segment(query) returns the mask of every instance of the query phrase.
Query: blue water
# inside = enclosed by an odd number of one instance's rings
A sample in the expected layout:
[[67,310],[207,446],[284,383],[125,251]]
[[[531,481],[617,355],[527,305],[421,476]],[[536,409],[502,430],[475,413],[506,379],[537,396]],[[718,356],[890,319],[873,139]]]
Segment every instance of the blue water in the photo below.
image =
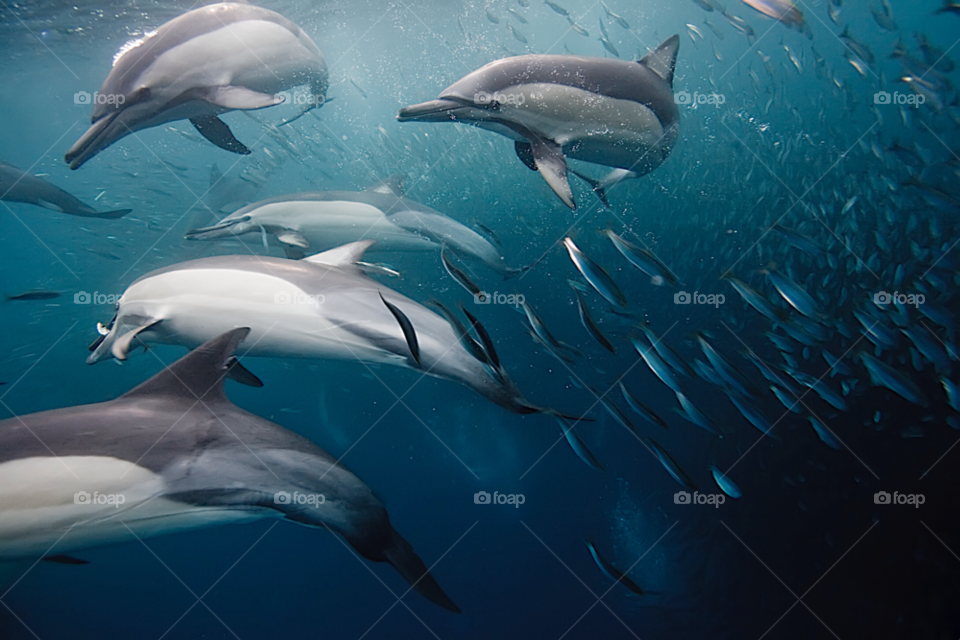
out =
[[[942,110],[875,105],[876,91],[911,93],[892,51],[900,38],[917,58],[916,32],[954,59],[960,15],[935,15],[935,0],[892,3],[898,31],[886,34],[874,23],[867,0],[845,0],[839,20],[878,57],[863,76],[850,64],[824,2],[799,3],[813,38],[773,22],[738,1],[725,2],[757,32],[754,45],[718,14],[684,1],[606,2],[632,29],[604,20],[621,57],[638,58],[675,32],[682,36],[674,90],[725,95],[724,105],[681,106],[680,140],[662,168],[610,190],[612,209],[603,209],[583,183],[571,179],[580,209],[567,211],[538,175],[522,167],[508,139],[459,124],[397,124],[398,108],[431,99],[452,82],[493,59],[526,52],[605,56],[598,34],[599,3],[561,2],[592,35],[583,38],[544,3],[479,3],[264,3],[300,25],[321,48],[331,69],[330,102],[273,136],[266,127],[296,113],[291,105],[222,117],[254,153],[237,157],[202,141],[183,120],[118,141],[76,172],[62,158],[89,123],[89,106],[73,104],[75,92],[96,90],[120,46],[191,8],[187,3],[5,4],[0,11],[0,159],[40,176],[99,209],[133,208],[124,220],[81,219],[14,202],[0,209],[0,267],[6,296],[39,289],[62,292],[57,300],[0,304],[3,417],[112,399],[160,370],[155,357],[86,365],[87,346],[114,313],[111,304],[74,305],[77,292],[116,295],[152,269],[203,256],[247,251],[238,243],[190,243],[182,234],[213,219],[203,206],[213,164],[232,181],[248,170],[263,179],[247,201],[306,190],[359,190],[396,173],[406,175],[409,196],[470,226],[477,221],[496,231],[511,265],[539,263],[527,275],[505,282],[478,269],[482,287],[525,296],[557,337],[585,352],[571,364],[560,363],[531,341],[522,316],[505,307],[481,310],[511,378],[534,403],[592,416],[577,428],[606,470],[599,474],[576,459],[550,416],[514,416],[457,384],[398,368],[345,363],[256,359],[248,365],[266,384],[261,390],[227,383],[236,404],[315,441],[358,475],[386,504],[392,520],[464,613],[451,615],[408,590],[390,566],[368,563],[328,533],[274,521],[191,532],[82,552],[85,567],[39,563],[0,599],[0,637],[7,638],[785,638],[955,638],[960,636],[960,529],[957,517],[957,417],[930,362],[914,367],[906,338],[881,358],[919,385],[931,402],[925,410],[876,385],[853,353],[874,347],[864,340],[846,359],[858,382],[841,413],[810,393],[805,401],[846,443],[839,452],[819,441],[805,417],[786,414],[775,430],[780,439],[762,438],[713,383],[685,379],[687,394],[710,419],[733,432],[718,440],[677,416],[675,399],[629,347],[633,324],[645,321],[690,363],[702,356],[694,334],[701,331],[765,393],[761,408],[773,423],[785,412],[755,368],[738,354],[749,347],[768,362],[784,363],[765,334],[772,326],[718,277],[729,270],[787,310],[761,269],[786,271],[821,303],[827,338],[805,360],[797,346],[798,368],[818,378],[828,372],[819,349],[845,355],[853,342],[836,331],[841,324],[863,334],[851,311],[868,307],[873,291],[894,290],[891,276],[899,265],[924,286],[931,305],[957,316],[957,211],[932,204],[904,182],[911,174],[959,199],[957,71],[943,73]],[[606,391],[623,373],[630,389],[671,425],[666,433],[631,417],[668,449],[704,492],[718,493],[707,467],[727,468],[745,495],[716,509],[674,504],[675,483],[655,458],[570,380],[571,374]],[[610,356],[584,332],[567,279],[579,277],[561,244],[567,235],[613,274],[636,318],[618,317],[592,292],[587,300],[619,351]],[[686,291],[726,295],[721,308],[674,305],[675,288],[655,286],[618,254],[600,232],[608,227],[645,243],[678,274]],[[408,254],[389,261],[404,277],[383,282],[420,302],[437,296],[451,307],[470,298],[435,260]],[[803,231],[835,256],[837,269],[763,232],[786,213],[780,224]],[[585,540],[650,593],[641,598],[606,579],[590,559]],[[875,505],[872,494],[881,490],[926,496],[920,508]],[[953,346],[956,325],[940,327],[914,311],[910,324]],[[525,495],[521,507],[474,504],[477,491]],[[888,149],[895,143],[920,149],[924,167],[910,168]],[[526,17],[524,46],[506,29],[508,5]],[[155,352],[164,363],[183,355],[183,348],[158,346]],[[841,375],[823,380],[839,393]],[[958,365],[941,374],[957,383]],[[704,32],[694,43],[687,22]],[[705,18],[725,35],[716,39]]]

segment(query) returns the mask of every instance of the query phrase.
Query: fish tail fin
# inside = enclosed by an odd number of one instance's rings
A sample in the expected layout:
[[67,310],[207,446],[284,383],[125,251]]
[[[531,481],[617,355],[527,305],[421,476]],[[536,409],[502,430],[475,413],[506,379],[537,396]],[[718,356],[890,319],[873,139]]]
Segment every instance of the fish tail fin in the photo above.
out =
[[575,424],[579,422],[594,422],[594,420],[583,415],[580,416],[567,414],[551,408],[545,407],[539,407],[531,404],[527,406],[531,409],[531,413],[535,412],[551,416],[555,418],[571,421]]
[[601,185],[599,181],[595,180],[576,170],[572,169],[567,169],[572,173],[588,184],[600,200],[603,205],[608,208],[612,208],[606,194],[605,188]]
[[391,529],[390,539],[382,551],[383,560],[392,565],[411,586],[415,590],[431,601],[447,610],[457,613],[461,612],[460,608],[448,597],[430,573],[428,569],[409,543],[395,530]]
[[548,254],[546,253],[529,265],[518,268],[513,268],[507,269],[504,275],[504,280],[508,280],[522,274],[525,274],[538,265]]

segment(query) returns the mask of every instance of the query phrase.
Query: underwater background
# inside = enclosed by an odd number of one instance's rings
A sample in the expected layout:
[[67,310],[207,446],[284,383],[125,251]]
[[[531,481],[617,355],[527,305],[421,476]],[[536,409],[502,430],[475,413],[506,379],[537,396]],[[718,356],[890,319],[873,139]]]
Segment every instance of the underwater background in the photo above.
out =
[[[60,298],[0,303],[0,394],[6,416],[113,399],[159,370],[155,357],[86,365],[87,347],[114,312],[112,302],[75,304],[79,292],[118,296],[137,276],[200,256],[268,251],[258,241],[188,242],[183,234],[251,201],[305,190],[360,190],[396,174],[406,176],[407,195],[463,223],[494,229],[508,263],[536,266],[510,281],[477,269],[484,291],[522,294],[559,339],[583,352],[566,363],[531,340],[524,316],[508,304],[476,307],[514,381],[536,403],[591,417],[576,428],[606,469],[599,473],[576,459],[551,416],[510,414],[462,386],[397,367],[261,358],[244,361],[265,384],[260,390],[227,383],[233,402],[316,442],[365,480],[463,613],[451,615],[413,594],[390,567],[364,562],[332,535],[285,523],[262,522],[167,536],[84,552],[85,567],[40,563],[0,598],[0,637],[7,638],[798,638],[960,638],[960,522],[957,498],[960,415],[948,389],[960,381],[956,338],[960,275],[960,111],[955,90],[960,16],[932,0],[890,2],[895,29],[882,29],[884,6],[874,1],[800,2],[810,37],[732,0],[724,5],[755,31],[749,38],[721,13],[687,1],[606,2],[628,30],[590,1],[561,1],[588,38],[541,0],[474,2],[260,2],[298,24],[321,47],[331,71],[326,105],[281,128],[275,126],[298,111],[292,104],[222,116],[254,153],[235,157],[202,140],[185,121],[147,129],[116,143],[78,171],[70,171],[62,155],[89,123],[90,104],[77,104],[75,94],[97,90],[119,48],[196,5],[183,2],[3,2],[0,11],[0,159],[45,179],[99,209],[133,209],[119,221],[80,218],[8,202],[0,210],[0,294],[56,290]],[[682,36],[673,89],[694,97],[681,107],[679,139],[662,168],[609,189],[607,209],[582,182],[571,180],[579,209],[568,211],[539,176],[521,165],[508,139],[462,124],[398,124],[397,109],[436,97],[443,88],[491,60],[527,52],[606,56],[597,21],[622,59],[638,59],[675,32]],[[766,437],[745,418],[720,386],[697,376],[684,380],[686,395],[726,434],[718,439],[681,417],[677,401],[629,344],[644,323],[690,364],[704,359],[697,336],[704,337],[764,393],[759,408],[777,437]],[[651,432],[705,493],[720,494],[708,468],[726,471],[744,494],[717,506],[675,503],[679,486],[656,457],[623,429],[583,384],[598,388],[627,410],[616,386],[619,378],[671,427]],[[746,303],[728,281],[731,274],[761,293],[784,314],[797,315],[764,272],[786,273],[818,302],[817,337],[784,353],[767,334],[788,335]],[[584,295],[618,353],[608,353],[583,329],[569,280],[580,277],[561,243],[568,236],[608,271],[626,295],[630,317],[613,313],[593,290]],[[403,275],[383,282],[417,301],[473,302],[433,254],[391,254],[388,263]],[[771,382],[741,353],[749,350],[765,362],[811,374],[846,399],[841,411],[813,393],[792,413],[767,390]],[[649,248],[677,274],[680,286],[661,285],[628,263],[601,232],[608,228]],[[910,401],[870,375],[859,354],[881,358],[923,392],[927,406]],[[886,104],[877,94],[920,96],[904,81],[924,59],[933,79],[923,104]],[[593,563],[586,540],[649,593],[640,597],[613,583]],[[876,293],[924,295],[899,327]],[[948,360],[935,363],[901,329],[929,334]],[[523,505],[475,504],[480,491],[524,495]],[[920,506],[877,504],[874,495],[883,492],[925,496]],[[806,252],[769,229],[778,223],[824,249]],[[719,305],[675,303],[679,291],[725,296]],[[871,334],[855,311],[890,328],[895,345]],[[843,442],[835,449],[810,426],[811,412]],[[181,347],[156,346],[164,363],[183,355]],[[831,372],[822,350],[844,359],[844,373]],[[721,104],[697,102],[697,95],[724,96]]]

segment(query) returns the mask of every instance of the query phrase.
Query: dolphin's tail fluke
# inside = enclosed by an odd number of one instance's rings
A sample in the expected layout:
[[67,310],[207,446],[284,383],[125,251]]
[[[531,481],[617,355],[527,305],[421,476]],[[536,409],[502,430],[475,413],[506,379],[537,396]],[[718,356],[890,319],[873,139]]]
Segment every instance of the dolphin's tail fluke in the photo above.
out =
[[573,169],[567,169],[572,173],[588,184],[600,200],[605,207],[611,208],[610,204],[605,191],[605,187],[600,183],[602,182],[593,179],[580,172]]
[[382,551],[383,559],[391,564],[410,584],[412,588],[434,603],[450,611],[457,613],[461,612],[460,608],[446,595],[412,547],[396,530],[391,530],[391,539]]

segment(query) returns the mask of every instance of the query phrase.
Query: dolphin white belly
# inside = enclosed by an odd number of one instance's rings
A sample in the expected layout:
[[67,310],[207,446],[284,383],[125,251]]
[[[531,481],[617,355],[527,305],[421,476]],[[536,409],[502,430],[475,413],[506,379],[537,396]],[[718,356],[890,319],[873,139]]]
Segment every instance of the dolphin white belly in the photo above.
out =
[[134,283],[125,294],[128,313],[162,320],[162,330],[145,333],[159,342],[195,346],[239,326],[251,326],[251,334],[247,341],[248,354],[278,357],[356,359],[378,363],[403,361],[400,357],[375,347],[326,317],[323,296],[314,296],[285,279],[268,274],[226,269],[208,269],[199,274],[191,270],[172,271]]
[[419,234],[407,231],[391,223],[380,208],[365,203],[342,200],[322,201],[292,201],[269,203],[251,212],[251,222],[295,229],[315,248],[327,248],[365,239],[374,239],[386,249],[397,251],[431,251],[439,246]]
[[257,511],[193,506],[161,497],[167,487],[161,476],[134,463],[110,457],[90,455],[78,456],[21,458],[0,463],[0,560],[35,556],[64,554],[74,550],[136,540],[130,530],[142,538],[222,524],[241,522],[263,517]]

